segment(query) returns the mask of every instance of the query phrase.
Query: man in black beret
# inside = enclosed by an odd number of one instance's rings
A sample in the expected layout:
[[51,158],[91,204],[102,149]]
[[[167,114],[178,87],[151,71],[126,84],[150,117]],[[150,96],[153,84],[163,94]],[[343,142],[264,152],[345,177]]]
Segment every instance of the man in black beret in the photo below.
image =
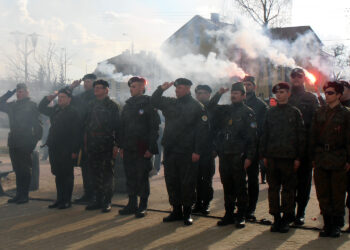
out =
[[[18,204],[27,203],[29,199],[28,195],[31,178],[32,160],[32,153],[36,146],[37,142],[41,139],[42,133],[42,128],[36,103],[30,100],[28,90],[26,84],[22,83],[18,83],[15,90],[9,91],[0,97],[0,111],[7,113],[9,118],[10,132],[9,131],[8,142],[9,152],[13,169],[16,175],[16,193],[15,197],[8,200],[8,203],[16,203]],[[15,94],[16,94],[17,101],[8,102],[6,101]]]
[[[192,83],[189,79],[180,78],[172,82],[166,82],[159,86],[153,94],[151,98],[151,102],[154,107],[162,111],[165,118],[165,127],[162,142],[164,149],[164,168],[165,180],[169,197],[169,201],[173,208],[171,214],[163,219],[163,222],[170,222],[178,220],[184,220],[184,225],[192,225],[193,221],[191,217],[191,208],[195,199],[195,191],[197,175],[198,163],[207,141],[208,118],[204,108],[199,102],[192,98],[190,90]],[[176,98],[163,97],[163,92],[174,85],[175,87]]]
[[[231,105],[218,105],[219,100],[223,94],[229,91],[229,89],[221,88],[213,97],[210,101],[208,108],[213,115],[213,119],[217,125],[216,142],[218,142],[216,146],[216,150],[218,154],[220,163],[219,166],[220,176],[224,191],[225,214],[223,218],[217,222],[218,226],[223,226],[235,223],[237,229],[245,227],[245,218],[248,206],[248,196],[247,189],[246,172],[250,167],[256,153],[256,132],[257,126],[253,110],[243,103],[246,96],[246,90],[243,82],[232,83],[231,94]],[[238,208],[236,219],[234,219],[234,212],[236,203]]]
[[[206,215],[210,213],[210,202],[213,198],[213,193],[212,180],[215,173],[215,156],[213,139],[214,131],[214,125],[212,119],[212,115],[207,111],[209,128],[207,138],[208,138],[205,149],[201,155],[198,165],[198,170],[196,190],[196,201],[193,209],[193,213],[202,213]],[[197,85],[195,89],[196,99],[205,106],[206,110],[208,106],[212,90],[208,85]]]
[[323,237],[340,237],[341,227],[344,227],[345,204],[345,200],[347,184],[347,173],[350,169],[350,113],[349,109],[343,106],[340,101],[344,88],[343,84],[339,82],[334,81],[325,83],[323,88],[325,95],[327,105],[320,108],[314,116],[311,129],[310,144],[310,157],[312,161],[314,169],[314,178],[317,196],[324,221],[324,227],[318,236]]
[[[262,132],[262,127],[264,120],[268,107],[266,103],[256,96],[255,92],[256,88],[255,77],[246,75],[243,81],[247,92],[246,95],[245,104],[253,110],[255,114],[257,123],[257,142],[261,136]],[[255,215],[254,215],[259,195],[259,162],[258,149],[251,166],[247,169],[248,183],[248,191],[249,203],[246,216],[246,220],[256,220]],[[265,181],[265,170],[263,164],[261,164],[262,166],[261,170],[262,182],[263,184]]]
[[97,80],[93,82],[94,92],[96,99],[92,101],[89,105],[86,122],[85,131],[88,167],[91,174],[94,191],[94,196],[86,208],[88,210],[102,209],[102,212],[110,212],[111,208],[111,200],[113,195],[114,165],[114,160],[117,155],[120,135],[120,125],[119,108],[117,104],[110,99],[108,95],[109,91],[109,82],[102,80]]
[[[285,233],[289,231],[289,225],[294,215],[294,205],[295,191],[297,183],[297,178],[296,174],[300,165],[300,160],[304,153],[306,140],[304,123],[300,111],[295,107],[289,104],[288,99],[290,96],[290,87],[288,83],[282,82],[275,85],[272,90],[276,97],[278,103],[276,107],[271,107],[267,112],[263,127],[259,148],[259,152],[260,156],[264,161],[266,168],[268,187],[269,212],[274,218],[274,222],[271,228],[271,232],[278,232]],[[283,214],[283,218],[281,218],[281,211]]]
[[[120,143],[120,153],[123,159],[124,168],[126,177],[127,190],[129,197],[128,205],[119,211],[119,214],[124,215],[131,214],[135,214],[136,218],[145,217],[150,193],[149,173],[152,168],[152,164],[151,160],[154,154],[158,154],[158,145],[157,143],[160,120],[158,113],[151,105],[150,96],[145,95],[146,80],[141,77],[131,77],[128,82],[131,96],[126,102],[121,114]],[[138,197],[140,197],[140,201],[138,204]]]
[[85,75],[81,80],[76,80],[71,84],[69,88],[73,91],[83,81],[84,85],[84,92],[79,94],[72,97],[71,105],[78,111],[80,119],[80,149],[81,155],[80,164],[82,172],[84,193],[83,196],[75,200],[77,202],[89,202],[93,195],[93,189],[91,173],[89,173],[87,165],[87,157],[86,153],[83,149],[83,128],[86,121],[88,108],[89,103],[96,99],[95,98],[93,87],[93,83],[97,78],[95,74],[90,74]]
[[[289,99],[289,103],[293,106],[297,107],[301,111],[305,126],[307,135],[308,136],[311,125],[312,118],[317,109],[320,105],[318,100],[316,96],[310,92],[306,91],[304,86],[305,80],[305,73],[303,69],[299,68],[295,68],[290,72],[291,94]],[[296,192],[295,206],[297,206],[297,212],[294,221],[295,225],[303,225],[305,218],[305,210],[309,200],[311,188],[312,172],[312,168],[310,158],[309,160],[306,153],[300,160],[301,164],[298,170],[297,174],[298,182]],[[308,148],[307,144],[305,148]]]
[[[51,125],[46,143],[49,149],[49,158],[51,167],[51,171],[55,178],[57,194],[57,198],[55,202],[48,207],[53,208],[65,209],[71,207],[71,200],[74,182],[74,177],[73,160],[77,158],[79,147],[79,116],[77,111],[71,106],[72,90],[68,88],[63,88],[56,93],[43,98],[39,105],[39,111],[50,118]],[[58,104],[52,107],[49,107],[50,102],[56,98],[58,95]]]

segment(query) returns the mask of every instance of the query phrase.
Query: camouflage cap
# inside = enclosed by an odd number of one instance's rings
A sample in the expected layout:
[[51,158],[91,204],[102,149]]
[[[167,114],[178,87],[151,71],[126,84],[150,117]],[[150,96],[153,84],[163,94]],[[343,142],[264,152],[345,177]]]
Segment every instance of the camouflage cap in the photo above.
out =
[[95,87],[97,85],[101,85],[107,88],[109,88],[109,83],[107,81],[100,79],[102,80],[97,80],[93,82],[93,87]]
[[211,90],[210,86],[206,85],[198,85],[197,87],[196,85],[195,92],[196,94],[199,90],[203,90],[209,92],[207,93],[212,93],[212,88]]
[[338,93],[343,94],[344,90],[344,86],[341,82],[337,81],[330,81],[324,84],[323,89],[325,92],[327,88],[334,88],[334,90]]
[[16,86],[16,90],[22,89],[27,90],[27,85],[24,83],[18,83]]
[[189,79],[183,78],[179,78],[175,80],[174,85],[175,87],[179,85],[181,85],[192,86],[193,84]]
[[231,91],[240,91],[244,94],[246,93],[246,89],[243,82],[235,82],[237,83],[233,83],[231,89]]
[[82,78],[83,82],[85,80],[96,80],[97,78],[98,77],[94,74],[90,73],[91,74],[87,74]]
[[290,89],[290,85],[286,82],[281,82],[273,86],[272,91],[272,93],[276,94],[277,91],[283,89],[285,89],[289,91]]
[[246,75],[243,80],[243,82],[250,82],[255,85],[255,77],[253,76]]

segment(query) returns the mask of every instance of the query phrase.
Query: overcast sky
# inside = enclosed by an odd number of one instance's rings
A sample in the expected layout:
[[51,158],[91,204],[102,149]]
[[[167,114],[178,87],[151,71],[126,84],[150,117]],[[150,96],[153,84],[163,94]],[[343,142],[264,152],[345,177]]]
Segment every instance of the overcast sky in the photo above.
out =
[[[97,62],[117,55],[131,46],[131,41],[134,41],[136,51],[143,50],[157,50],[161,43],[195,15],[199,14],[205,17],[209,17],[211,12],[227,13],[228,0],[133,0],[35,0],[0,0],[0,74],[6,77],[6,57],[14,54],[16,50],[15,39],[11,32],[18,31],[28,34],[35,32],[40,35],[37,47],[38,51],[44,51],[48,41],[52,41],[57,48],[65,48],[71,60],[67,71],[69,78],[81,78],[82,75],[95,69]],[[350,40],[341,39],[350,39],[350,10],[350,0],[342,0],[323,1],[311,0],[294,0],[292,10],[292,25],[310,25],[326,44],[341,42],[350,44]],[[23,42],[23,36],[19,41]]]

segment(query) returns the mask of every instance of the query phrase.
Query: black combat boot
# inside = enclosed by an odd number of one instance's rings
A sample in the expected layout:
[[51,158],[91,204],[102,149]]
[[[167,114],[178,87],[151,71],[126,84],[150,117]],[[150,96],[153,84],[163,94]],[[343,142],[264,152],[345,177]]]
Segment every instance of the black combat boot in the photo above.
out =
[[74,202],[79,203],[88,203],[92,200],[92,196],[90,195],[85,194],[79,198],[75,199]]
[[193,213],[200,213],[202,212],[202,208],[203,208],[202,202],[198,201],[197,201],[194,206],[192,210]]
[[236,228],[240,229],[245,227],[245,220],[244,213],[242,212],[238,212],[237,217],[235,219],[235,224]]
[[350,232],[350,208],[348,211],[349,217],[349,221],[348,219],[349,225],[349,226],[347,230],[347,232]]
[[333,216],[332,219],[332,223],[331,228],[330,237],[336,238],[340,237],[341,231],[341,229],[344,225],[344,217],[342,216]]
[[104,213],[106,213],[110,212],[112,207],[111,206],[111,199],[108,195],[108,197],[105,197],[103,201],[102,208],[102,210],[100,210]]
[[281,218],[280,214],[276,214],[272,216],[274,216],[274,221],[270,229],[271,232],[279,232],[280,230]]
[[148,197],[144,198],[141,197],[140,200],[139,206],[136,212],[135,213],[135,217],[137,218],[141,218],[145,217],[147,213]]
[[204,202],[202,208],[201,212],[202,212],[203,215],[209,215],[210,213],[210,206],[209,202]]
[[102,208],[102,202],[101,195],[99,194],[95,196],[96,197],[92,199],[86,207],[85,209],[88,210],[97,210]]
[[332,221],[332,217],[328,215],[323,215],[323,223],[324,225],[322,230],[319,234],[318,236],[321,237],[330,237],[331,233]]
[[296,217],[294,221],[294,224],[298,226],[304,225],[305,221],[305,207],[299,207],[298,205],[298,209]]
[[30,202],[29,201],[29,189],[31,178],[30,176],[26,176],[20,179],[21,183],[22,181],[21,186],[20,194],[19,198],[16,203],[18,204],[22,204]]
[[253,222],[256,221],[255,212],[251,210],[252,211],[249,211],[247,212],[245,217],[247,221]]
[[134,214],[136,212],[137,208],[137,196],[135,195],[129,195],[129,199],[128,203],[123,209],[119,210],[119,214],[122,215],[127,215]]
[[182,207],[181,205],[175,205],[177,206],[173,206],[173,210],[170,214],[169,216],[163,218],[163,222],[171,222],[176,221],[183,220],[183,216]]
[[191,206],[184,206],[183,209],[183,214],[184,224],[185,226],[189,226],[193,224],[193,220],[191,216]]
[[11,203],[16,203],[19,199],[20,198],[21,188],[19,179],[16,175],[16,195],[12,198],[11,198],[6,202]]
[[289,223],[290,224],[292,220],[292,219],[294,216],[290,214],[284,214],[282,219],[281,220],[279,230],[280,233],[288,233],[290,229]]
[[219,221],[217,223],[218,226],[225,226],[230,224],[234,224],[235,220],[234,221],[233,211],[229,210],[231,211],[226,211],[224,217]]

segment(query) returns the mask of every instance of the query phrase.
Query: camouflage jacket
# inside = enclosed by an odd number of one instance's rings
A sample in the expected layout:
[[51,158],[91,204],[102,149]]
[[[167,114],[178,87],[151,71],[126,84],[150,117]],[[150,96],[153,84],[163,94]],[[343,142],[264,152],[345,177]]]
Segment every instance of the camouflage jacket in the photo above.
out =
[[146,150],[150,151],[153,154],[158,154],[158,147],[157,143],[160,120],[159,116],[156,110],[151,105],[149,96],[143,95],[129,98],[123,108],[121,116],[121,124],[120,135],[121,133],[120,147],[127,150],[134,151],[138,151],[142,156]]
[[96,99],[89,104],[89,106],[85,126],[85,130],[87,151],[93,153],[112,152],[113,147],[119,145],[120,128],[120,124],[119,109],[118,105],[114,102],[107,96],[107,97],[102,100],[98,100]]
[[288,104],[277,105],[268,109],[263,127],[263,133],[260,141],[259,150],[260,157],[269,158],[298,159],[301,159],[305,154],[306,134],[303,120],[300,111],[295,107]]
[[189,94],[180,98],[162,97],[163,91],[160,86],[159,86],[153,94],[151,98],[151,102],[154,107],[161,110],[165,118],[165,126],[162,140],[162,144],[165,150],[178,153],[194,153],[201,154],[204,152],[207,140],[206,136],[208,132],[208,118],[203,105],[198,102]]
[[216,125],[217,131],[215,138],[216,151],[217,150],[219,154],[237,154],[252,160],[256,153],[257,141],[257,126],[254,111],[243,103],[237,103],[229,105],[217,105],[222,95],[217,92],[210,101],[208,108],[213,115],[213,119]]
[[316,164],[316,166],[325,169],[341,169],[345,167],[346,162],[350,163],[350,113],[349,109],[340,104],[332,109],[328,106],[321,107],[315,114],[312,124],[310,140],[310,157]]
[[0,111],[4,112],[8,114],[9,120],[10,130],[8,138],[8,146],[11,148],[26,148],[30,150],[34,149],[37,143],[42,137],[42,127],[41,123],[39,119],[39,112],[36,104],[28,98],[23,98],[25,99],[10,102],[6,102],[14,93],[8,92],[0,98]]
[[253,93],[249,95],[247,93],[247,97],[244,103],[254,111],[256,117],[257,127],[258,137],[260,137],[262,133],[262,129],[264,121],[265,116],[268,109],[268,105],[263,101],[254,94],[256,93]]

